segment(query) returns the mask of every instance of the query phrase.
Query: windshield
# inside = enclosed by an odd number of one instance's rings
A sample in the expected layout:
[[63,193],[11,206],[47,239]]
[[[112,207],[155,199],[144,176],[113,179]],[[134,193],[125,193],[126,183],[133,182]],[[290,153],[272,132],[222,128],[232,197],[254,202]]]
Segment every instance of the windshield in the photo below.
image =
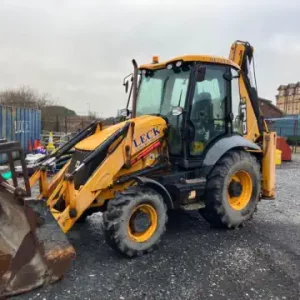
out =
[[176,72],[172,69],[160,69],[162,70],[148,71],[144,74],[141,75],[141,83],[138,91],[136,114],[138,116],[148,114],[158,114],[166,117],[171,112],[172,108],[177,106],[184,107],[185,103],[187,90],[189,81],[190,71],[176,70]]

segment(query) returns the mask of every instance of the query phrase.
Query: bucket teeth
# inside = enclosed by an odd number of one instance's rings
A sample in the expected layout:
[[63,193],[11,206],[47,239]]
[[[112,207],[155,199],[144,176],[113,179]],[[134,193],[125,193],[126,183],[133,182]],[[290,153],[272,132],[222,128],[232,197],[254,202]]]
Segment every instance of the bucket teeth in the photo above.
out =
[[25,200],[23,206],[20,201],[16,201],[13,195],[0,186],[0,299],[13,295],[23,293],[46,284],[52,283],[60,279],[67,271],[72,261],[75,257],[75,251],[72,246],[47,207],[44,201],[40,200]]

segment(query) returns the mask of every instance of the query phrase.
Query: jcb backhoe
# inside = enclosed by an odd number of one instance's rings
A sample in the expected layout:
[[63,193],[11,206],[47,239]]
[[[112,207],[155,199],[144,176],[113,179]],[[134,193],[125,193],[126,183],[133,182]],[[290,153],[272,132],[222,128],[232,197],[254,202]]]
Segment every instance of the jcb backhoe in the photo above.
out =
[[[29,180],[25,179],[27,190],[17,187],[17,179],[13,177],[13,185],[2,179],[0,183],[0,295],[4,296],[22,292],[49,282],[53,282],[62,277],[75,253],[64,234],[68,232],[76,222],[83,221],[93,212],[102,212],[104,233],[107,243],[115,250],[128,257],[138,256],[152,251],[158,244],[166,228],[168,210],[179,209],[196,210],[213,226],[229,228],[244,226],[252,217],[260,199],[275,199],[275,154],[276,134],[269,131],[260,112],[256,85],[251,71],[253,66],[253,48],[248,42],[236,41],[231,47],[229,59],[203,55],[185,55],[163,62],[154,57],[152,63],[138,66],[133,59],[134,69],[129,97],[129,106],[122,111],[123,121],[103,129],[100,123],[95,122],[80,132],[68,143],[41,161],[39,168]],[[50,181],[47,177],[47,168],[74,146],[73,158]],[[29,200],[30,189],[39,182],[40,194],[38,198]],[[13,146],[3,142],[0,150],[11,152]],[[14,144],[15,150],[22,151]]]

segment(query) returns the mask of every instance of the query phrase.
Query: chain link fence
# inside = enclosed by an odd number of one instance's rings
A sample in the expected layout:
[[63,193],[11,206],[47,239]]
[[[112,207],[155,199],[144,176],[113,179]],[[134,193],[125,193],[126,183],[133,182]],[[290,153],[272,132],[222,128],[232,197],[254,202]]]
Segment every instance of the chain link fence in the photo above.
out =
[[49,135],[51,131],[53,135],[53,141],[56,147],[68,141],[79,131],[85,128],[92,122],[96,120],[97,121],[101,122],[104,128],[113,125],[121,121],[117,118],[110,117],[112,118],[103,119],[91,116],[76,116],[62,117],[58,115],[56,116],[45,116],[45,114],[42,118],[42,124],[41,145],[48,145]]
[[50,116],[48,117],[46,116],[42,118],[42,130],[50,132],[50,131],[54,132],[71,133],[76,132],[88,126],[92,121],[96,120],[96,118],[87,116],[77,116],[63,117],[56,115],[58,116]]

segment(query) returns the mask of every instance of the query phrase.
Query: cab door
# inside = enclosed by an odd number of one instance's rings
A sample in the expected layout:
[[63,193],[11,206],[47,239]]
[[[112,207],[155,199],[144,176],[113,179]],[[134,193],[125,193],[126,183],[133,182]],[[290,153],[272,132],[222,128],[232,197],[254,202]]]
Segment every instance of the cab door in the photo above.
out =
[[227,104],[228,82],[224,76],[228,68],[225,66],[209,64],[205,65],[200,64],[199,67],[202,71],[202,76],[196,76],[196,80],[194,89],[194,93],[191,102],[191,107],[189,117],[189,122],[194,132],[193,137],[188,146],[188,155],[192,158],[196,159],[201,157],[205,148],[208,144],[219,136],[224,135],[228,131],[227,126]]

